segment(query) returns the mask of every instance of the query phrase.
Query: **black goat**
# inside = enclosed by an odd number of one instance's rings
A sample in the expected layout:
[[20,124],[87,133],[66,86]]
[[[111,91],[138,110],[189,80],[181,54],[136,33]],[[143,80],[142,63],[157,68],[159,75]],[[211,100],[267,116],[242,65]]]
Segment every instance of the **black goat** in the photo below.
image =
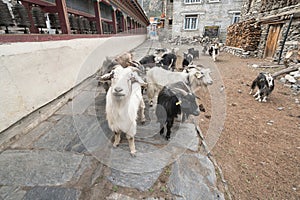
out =
[[161,136],[164,132],[164,125],[166,124],[167,128],[166,139],[170,139],[171,129],[173,125],[175,116],[176,118],[178,114],[183,114],[183,118],[187,117],[191,114],[197,117],[200,113],[199,107],[196,102],[196,96],[190,92],[190,90],[187,85],[183,82],[176,82],[178,83],[171,84],[167,86],[163,87],[158,96],[156,112],[156,115],[161,128],[160,132]]
[[199,50],[195,50],[194,48],[189,48],[188,50],[188,54],[194,55],[193,56],[193,58],[198,58],[199,60]]

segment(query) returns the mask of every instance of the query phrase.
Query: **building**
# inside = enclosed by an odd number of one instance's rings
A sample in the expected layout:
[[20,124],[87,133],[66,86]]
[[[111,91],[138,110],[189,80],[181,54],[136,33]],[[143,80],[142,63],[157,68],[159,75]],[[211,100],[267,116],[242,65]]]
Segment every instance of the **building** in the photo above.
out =
[[[45,30],[54,30],[54,32],[48,31],[48,33],[77,34],[106,34],[129,33],[136,33],[138,29],[146,31],[146,27],[149,25],[149,21],[137,0],[76,0],[24,0],[16,1],[0,0],[0,7],[1,11],[0,20],[0,25],[3,31],[5,28],[7,33],[12,30],[16,31],[24,27],[24,33],[45,33]],[[12,19],[14,20],[12,24]]]
[[227,46],[239,48],[245,51],[244,55],[248,54],[262,58],[266,58],[270,60],[280,62],[287,52],[291,50],[298,50],[298,54],[300,55],[300,43],[299,45],[300,37],[300,0],[274,0],[270,1],[252,0],[247,0],[243,6],[241,16],[241,22],[230,27],[229,30],[233,30],[228,33],[226,44]]
[[173,38],[178,36],[185,37],[190,37],[202,35],[203,36],[208,36],[212,38],[218,38],[221,40],[225,40],[228,26],[239,21],[241,10],[244,0],[164,0],[163,11],[165,14],[165,28],[172,30],[169,37]]

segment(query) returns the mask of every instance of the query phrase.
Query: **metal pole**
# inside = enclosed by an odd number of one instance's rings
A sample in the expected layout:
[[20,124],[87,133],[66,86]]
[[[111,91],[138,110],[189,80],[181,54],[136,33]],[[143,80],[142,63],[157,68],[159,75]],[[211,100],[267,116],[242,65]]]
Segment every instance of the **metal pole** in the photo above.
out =
[[278,65],[280,62],[281,58],[285,43],[289,32],[290,27],[292,22],[293,17],[293,13],[290,17],[290,19],[288,27],[285,34],[284,40],[283,40],[279,56],[278,61]]

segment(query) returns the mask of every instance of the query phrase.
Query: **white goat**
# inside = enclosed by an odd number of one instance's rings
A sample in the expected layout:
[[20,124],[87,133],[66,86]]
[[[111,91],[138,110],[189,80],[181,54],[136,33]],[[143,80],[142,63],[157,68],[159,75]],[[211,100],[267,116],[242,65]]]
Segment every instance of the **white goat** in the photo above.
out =
[[192,89],[190,90],[195,91],[198,86],[204,86],[211,85],[213,82],[211,77],[210,76],[210,69],[202,68],[194,66],[186,69],[186,72],[174,72],[163,69],[159,67],[154,67],[150,69],[147,73],[147,94],[149,101],[150,106],[154,105],[153,104],[153,99],[158,93],[165,85],[170,84],[177,82],[182,81],[188,85]]
[[117,65],[111,72],[102,76],[102,79],[111,79],[111,86],[108,91],[106,97],[106,117],[110,128],[115,134],[115,139],[113,145],[115,147],[119,146],[121,133],[122,132],[126,133],[126,138],[128,139],[130,151],[131,155],[134,156],[136,152],[135,148],[134,137],[136,133],[136,128],[137,124],[136,122],[139,109],[140,107],[141,121],[144,122],[145,120],[144,110],[145,106],[141,91],[141,85],[146,83],[139,77],[137,73],[138,69],[133,67],[124,68],[120,65]]

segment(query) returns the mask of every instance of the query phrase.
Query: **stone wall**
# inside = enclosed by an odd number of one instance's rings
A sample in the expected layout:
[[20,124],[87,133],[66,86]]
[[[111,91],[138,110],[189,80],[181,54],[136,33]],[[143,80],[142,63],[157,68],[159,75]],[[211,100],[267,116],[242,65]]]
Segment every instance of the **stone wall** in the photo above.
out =
[[[299,0],[274,0],[270,1],[262,0],[249,0],[242,6],[241,21],[246,21],[250,19],[255,18],[258,24],[260,24],[261,30],[260,42],[258,44],[256,49],[254,50],[256,53],[251,52],[251,55],[256,55],[261,58],[264,58],[266,44],[269,32],[270,25],[275,24],[281,24],[281,29],[278,40],[275,53],[273,57],[273,61],[278,61],[281,49],[287,30],[289,23],[290,16],[293,14],[294,15],[292,23],[285,42],[284,47],[282,54],[281,59],[284,58],[287,52],[294,49],[299,49],[300,27],[300,4]],[[245,31],[242,28],[241,31]]]
[[[190,4],[192,5],[184,4],[184,0],[173,0],[173,19],[172,36],[173,38],[178,36],[187,37],[191,37],[196,36],[203,35],[205,26],[220,26],[219,39],[225,41],[227,31],[227,27],[232,24],[233,16],[233,12],[239,11],[244,1],[242,0],[224,0],[215,3],[211,3],[207,0],[203,0],[202,3],[196,4]],[[197,30],[184,30],[183,28],[184,18],[186,13],[198,14],[198,26]]]
[[129,51],[139,45],[146,39],[146,35],[138,35],[136,36],[112,37],[108,38],[78,39],[63,41],[9,43],[1,44],[0,57],[0,111],[0,132],[4,130],[25,116],[52,101],[61,95],[68,91],[99,70],[106,56],[116,56],[126,51]]

